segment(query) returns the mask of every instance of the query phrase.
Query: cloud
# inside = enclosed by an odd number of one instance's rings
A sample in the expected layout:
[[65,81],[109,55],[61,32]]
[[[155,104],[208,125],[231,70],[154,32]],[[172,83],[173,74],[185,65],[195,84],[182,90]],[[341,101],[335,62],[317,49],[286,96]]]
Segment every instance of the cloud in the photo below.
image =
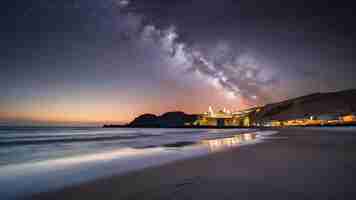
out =
[[128,5],[129,7],[130,1],[131,0],[117,0],[116,2],[118,6],[122,8],[126,8]]

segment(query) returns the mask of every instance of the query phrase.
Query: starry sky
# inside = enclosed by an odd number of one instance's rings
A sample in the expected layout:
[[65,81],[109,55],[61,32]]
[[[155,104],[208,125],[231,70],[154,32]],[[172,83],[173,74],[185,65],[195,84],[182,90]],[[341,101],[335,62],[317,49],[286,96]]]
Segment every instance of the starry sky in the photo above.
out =
[[206,111],[209,105],[219,109],[225,107],[231,110],[237,110],[282,100],[315,92],[323,92],[350,89],[356,86],[355,48],[356,34],[354,8],[351,2],[319,0],[308,1],[258,0],[42,0],[3,0],[0,9],[1,17],[0,36],[0,124],[83,124],[124,123],[129,121],[139,114],[148,113],[160,114],[167,111],[180,110],[189,113],[198,113]]

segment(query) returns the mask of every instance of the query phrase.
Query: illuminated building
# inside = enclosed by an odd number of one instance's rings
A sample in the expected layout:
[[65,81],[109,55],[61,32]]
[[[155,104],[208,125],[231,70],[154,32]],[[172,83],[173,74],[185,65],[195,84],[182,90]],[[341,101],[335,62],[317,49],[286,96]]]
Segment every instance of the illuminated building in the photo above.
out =
[[267,122],[262,125],[265,126],[270,126],[274,127],[289,126],[313,126],[334,125],[355,124],[356,122],[356,115],[354,114],[341,115],[339,114],[322,114],[320,115],[314,115],[307,118],[289,119],[272,120]]
[[240,127],[263,126],[269,127],[308,126],[338,125],[356,124],[356,114],[354,113],[333,112],[325,113],[318,112],[300,113],[292,113],[284,115],[273,115],[267,118],[261,118],[259,115],[264,112],[261,107],[257,107],[245,110],[232,112],[224,108],[224,109],[217,112],[214,112],[213,108],[210,105],[208,112],[198,115],[198,120],[195,121],[193,125],[200,126],[209,126],[226,127],[233,126]]
[[341,120],[345,123],[349,123],[356,122],[356,115],[354,114],[351,114],[343,116],[342,115]]
[[209,111],[200,115],[198,120],[195,123],[195,125],[200,126],[216,126],[220,127],[233,126],[238,126],[247,127],[251,126],[251,119],[249,115],[253,110],[251,110],[253,109],[236,112],[231,112],[231,111],[224,108],[224,109],[217,112],[214,112],[214,111],[210,105],[209,110]]

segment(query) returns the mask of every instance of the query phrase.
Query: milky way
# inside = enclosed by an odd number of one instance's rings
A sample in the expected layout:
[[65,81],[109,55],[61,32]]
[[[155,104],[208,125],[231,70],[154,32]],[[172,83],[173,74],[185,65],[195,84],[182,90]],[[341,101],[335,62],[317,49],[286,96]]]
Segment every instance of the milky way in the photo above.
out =
[[120,9],[120,34],[128,37],[132,40],[139,41],[149,46],[145,51],[159,51],[162,61],[162,67],[171,68],[177,78],[178,77],[177,81],[182,81],[187,77],[198,79],[208,83],[220,90],[224,90],[227,98],[237,99],[244,98],[253,103],[261,103],[269,99],[267,93],[262,90],[271,87],[278,81],[276,74],[269,72],[269,69],[260,64],[259,61],[247,52],[239,54],[226,42],[223,41],[223,38],[219,39],[215,47],[206,52],[201,51],[198,44],[192,45],[179,37],[179,32],[173,24],[167,27],[158,27],[151,23],[146,23],[142,20],[146,17],[135,11],[135,7],[130,7],[130,2],[126,0],[116,2]]

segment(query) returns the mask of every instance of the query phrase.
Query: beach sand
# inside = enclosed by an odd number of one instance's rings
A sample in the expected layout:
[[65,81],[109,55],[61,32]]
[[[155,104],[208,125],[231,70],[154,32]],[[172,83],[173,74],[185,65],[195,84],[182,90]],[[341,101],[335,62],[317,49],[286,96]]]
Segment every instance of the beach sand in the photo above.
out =
[[180,161],[127,174],[98,180],[88,183],[63,189],[58,191],[38,194],[30,198],[36,200],[46,199],[50,200],[59,199],[83,199],[87,200],[96,199],[112,199],[121,200],[128,199],[132,200],[137,199],[202,199],[206,200],[213,199],[311,199],[356,199],[356,129],[319,129],[291,128],[289,129],[279,129],[279,134],[273,136],[262,143],[233,148],[223,152],[214,153],[207,156]]

